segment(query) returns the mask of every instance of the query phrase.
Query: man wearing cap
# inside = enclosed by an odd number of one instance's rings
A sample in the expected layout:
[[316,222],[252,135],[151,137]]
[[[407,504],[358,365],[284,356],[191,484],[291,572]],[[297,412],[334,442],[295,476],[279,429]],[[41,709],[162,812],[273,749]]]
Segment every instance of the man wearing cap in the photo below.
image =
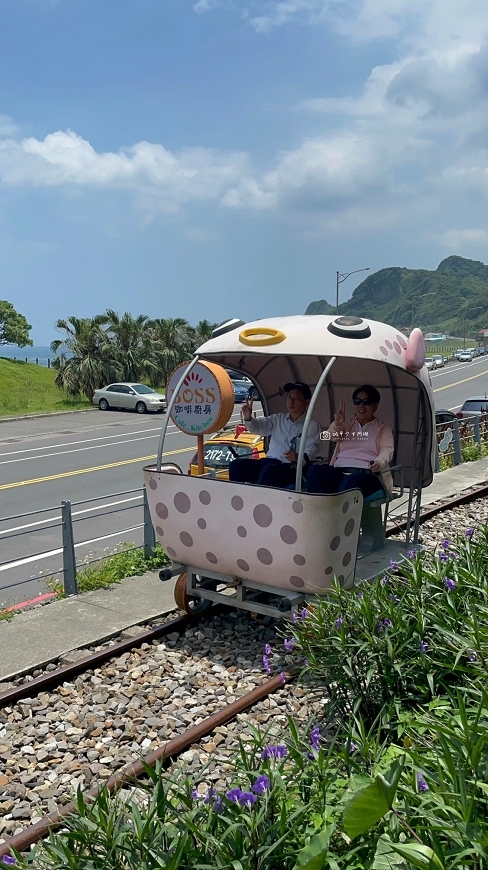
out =
[[[240,482],[275,487],[284,487],[295,481],[296,465],[305,416],[311,397],[311,391],[308,385],[302,382],[286,383],[283,390],[287,393],[287,413],[275,414],[257,419],[252,417],[252,401],[247,400],[241,409],[247,430],[252,433],[271,436],[267,456],[261,460],[245,459],[234,460],[229,467],[229,479],[234,482]],[[318,453],[320,442],[320,425],[311,419],[308,429],[305,451],[305,463],[313,461]]]

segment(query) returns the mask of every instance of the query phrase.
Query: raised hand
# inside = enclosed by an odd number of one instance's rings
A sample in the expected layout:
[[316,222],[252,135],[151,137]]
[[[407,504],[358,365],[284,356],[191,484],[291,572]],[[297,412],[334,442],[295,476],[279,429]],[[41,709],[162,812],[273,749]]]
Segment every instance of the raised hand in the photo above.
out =
[[242,410],[242,414],[244,421],[249,422],[252,417],[253,401],[249,398],[243,403]]
[[340,402],[338,411],[334,414],[334,427],[337,432],[344,432],[346,427],[346,420],[345,413],[346,413],[344,400],[341,400]]

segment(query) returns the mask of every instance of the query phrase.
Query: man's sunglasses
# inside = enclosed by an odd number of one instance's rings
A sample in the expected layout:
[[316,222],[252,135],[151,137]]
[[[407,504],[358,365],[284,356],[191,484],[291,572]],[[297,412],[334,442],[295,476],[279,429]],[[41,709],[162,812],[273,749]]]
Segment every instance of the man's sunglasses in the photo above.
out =
[[367,399],[357,398],[357,397],[353,399],[353,404],[357,406],[361,405],[362,404],[366,406],[368,406],[374,404],[374,403],[371,399]]

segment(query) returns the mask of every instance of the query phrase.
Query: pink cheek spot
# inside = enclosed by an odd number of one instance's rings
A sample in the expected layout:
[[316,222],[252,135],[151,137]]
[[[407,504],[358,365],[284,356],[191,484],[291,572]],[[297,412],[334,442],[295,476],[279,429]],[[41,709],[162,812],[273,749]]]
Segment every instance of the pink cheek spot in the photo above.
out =
[[384,346],[380,346],[380,351],[384,356],[388,356],[388,351]]

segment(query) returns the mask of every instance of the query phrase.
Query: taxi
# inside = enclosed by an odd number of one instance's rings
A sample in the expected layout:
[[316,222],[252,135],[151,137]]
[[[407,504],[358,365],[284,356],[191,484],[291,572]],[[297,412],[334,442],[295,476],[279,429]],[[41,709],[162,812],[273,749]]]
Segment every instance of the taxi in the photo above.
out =
[[[214,475],[220,479],[229,480],[229,465],[234,459],[243,458],[260,459],[265,457],[264,440],[263,436],[249,433],[244,425],[239,424],[235,426],[227,426],[211,436],[204,443],[204,474]],[[196,476],[198,472],[198,457],[196,452],[190,463],[188,474]]]

